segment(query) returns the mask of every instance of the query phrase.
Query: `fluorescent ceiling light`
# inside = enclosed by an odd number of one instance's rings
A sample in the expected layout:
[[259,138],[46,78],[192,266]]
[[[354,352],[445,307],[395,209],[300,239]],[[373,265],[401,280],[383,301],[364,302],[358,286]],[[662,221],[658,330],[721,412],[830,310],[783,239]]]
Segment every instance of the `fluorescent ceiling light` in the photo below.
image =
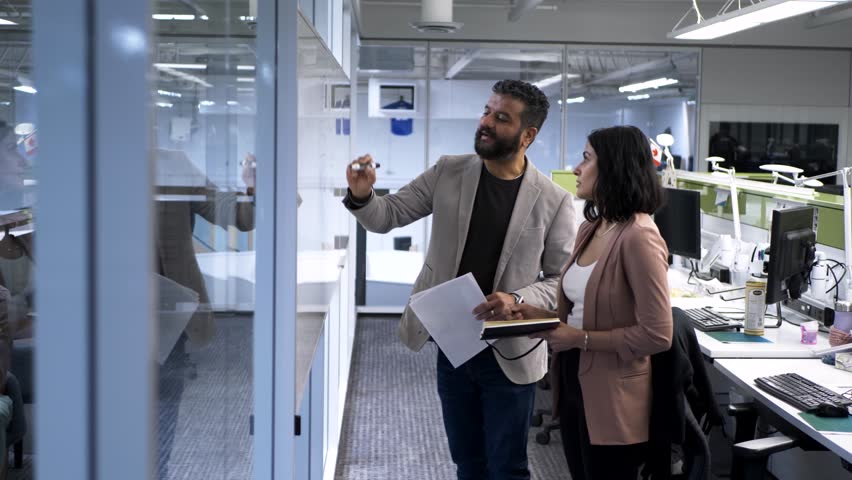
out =
[[582,103],[585,101],[585,97],[581,96],[580,97],[566,98],[565,101],[566,104],[578,103]]
[[237,68],[237,70],[242,71],[253,71],[255,70],[255,66],[253,65],[238,65]]
[[211,106],[215,105],[215,102],[210,100],[203,100],[199,102],[200,107],[201,106]]
[[210,88],[214,86],[197,76],[185,73],[170,67],[162,66],[166,64],[155,64],[160,71],[167,74],[189,81],[199,84],[205,87]]
[[638,95],[632,95],[627,97],[629,101],[630,100],[632,101],[635,100],[640,100],[647,99],[651,98],[649,94],[640,94]]
[[0,19],[0,25],[17,25],[17,23],[12,21],[1,18]]
[[237,82],[255,82],[255,78],[251,77],[237,77]]
[[[561,81],[563,74],[558,74],[553,76],[545,78],[536,82],[531,83],[540,89],[542,89],[557,83]],[[576,78],[580,76],[579,74],[568,73],[563,75],[566,78]]]
[[159,69],[169,68],[172,69],[180,69],[199,70],[203,70],[207,69],[208,65],[204,64],[177,63],[154,63],[154,66]]
[[7,101],[2,101],[1,103],[0,101],[0,106],[11,106],[11,102]]
[[14,86],[13,89],[24,93],[33,94],[37,93],[37,91],[34,87],[27,85],[17,85],[19,86]]
[[642,90],[654,88],[655,89],[660,87],[678,83],[679,80],[667,78],[660,78],[619,87],[619,92],[630,92],[630,93]]
[[256,90],[252,87],[237,87],[236,90],[238,92],[253,92]]
[[205,21],[209,20],[209,16],[205,14],[204,14],[199,17],[201,20]]
[[186,21],[190,21],[195,19],[195,15],[189,14],[152,14],[152,19],[159,20],[167,20]]
[[178,98],[182,97],[182,94],[177,92],[173,92],[165,90],[158,89],[157,92],[159,95],[173,97]]
[[[836,5],[847,0],[766,0],[732,11],[723,13],[707,20],[702,18],[696,7],[694,7],[699,20],[696,24],[679,29],[680,21],[667,36],[673,38],[684,40],[702,40],[713,39],[755,27],[764,24],[800,15]],[[681,20],[686,19],[686,14]],[[733,5],[733,2],[725,5]]]
[[239,102],[238,101],[230,100],[225,103],[230,106],[238,106],[239,104]]
[[173,104],[168,102],[156,102],[156,106],[158,107],[165,108],[172,108],[173,106]]

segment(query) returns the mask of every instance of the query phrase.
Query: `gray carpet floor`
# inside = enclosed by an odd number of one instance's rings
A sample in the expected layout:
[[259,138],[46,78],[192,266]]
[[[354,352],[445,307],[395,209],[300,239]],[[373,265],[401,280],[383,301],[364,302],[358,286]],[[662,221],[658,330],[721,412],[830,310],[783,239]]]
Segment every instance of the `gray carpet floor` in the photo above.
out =
[[[249,315],[216,314],[216,320],[218,331],[211,344],[204,348],[190,353],[189,361],[195,366],[184,371],[183,390],[175,404],[160,406],[160,414],[168,425],[174,427],[174,439],[166,471],[159,474],[160,480],[247,480],[252,478],[253,438],[249,435],[250,417],[253,407],[253,383],[252,372],[253,350],[253,318]],[[174,398],[172,392],[160,390],[160,398]],[[161,388],[172,388],[173,382],[161,382]],[[168,375],[175,372],[161,371],[159,375]]]
[[[455,478],[455,467],[449,454],[436,387],[435,365],[437,352],[434,344],[428,344],[418,353],[410,352],[395,336],[400,317],[360,317],[358,322],[336,472],[335,480],[434,480]],[[527,448],[533,480],[570,479],[562,450],[559,432],[554,432],[548,445],[539,445],[533,438],[540,429],[532,428]],[[537,408],[549,408],[550,392],[539,390],[536,399]]]

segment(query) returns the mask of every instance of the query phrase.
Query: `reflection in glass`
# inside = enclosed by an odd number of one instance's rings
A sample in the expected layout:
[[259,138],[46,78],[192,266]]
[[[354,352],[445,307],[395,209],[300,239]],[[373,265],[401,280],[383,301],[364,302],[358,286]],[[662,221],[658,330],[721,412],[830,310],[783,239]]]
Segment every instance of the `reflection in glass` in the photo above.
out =
[[[587,136],[592,130],[617,125],[636,125],[651,139],[662,133],[671,134],[674,142],[670,148],[675,168],[690,169],[694,155],[695,117],[695,105],[698,77],[698,53],[681,51],[616,49],[617,48],[579,49],[569,48],[565,61],[568,85],[563,98],[566,110],[565,137],[565,166],[570,169],[580,161]],[[664,157],[660,169],[666,166]]]
[[[252,355],[255,256],[252,231],[255,227],[254,178],[257,160],[254,155],[256,110],[254,27],[243,19],[249,14],[246,2],[156,2],[155,23],[158,32],[153,63],[154,150],[151,157],[155,174],[156,249],[154,271],[159,293],[157,312],[159,392],[157,470],[158,479],[196,478],[215,479],[252,478],[252,439],[249,430],[253,402]],[[176,20],[177,13],[193,16],[191,20]]]
[[34,478],[33,467],[33,437],[26,433],[34,430],[31,416],[34,384],[33,369],[34,347],[33,329],[36,316],[34,309],[34,279],[35,257],[33,249],[35,230],[31,207],[35,204],[35,183],[32,168],[37,162],[38,152],[37,146],[38,124],[35,112],[37,90],[32,73],[32,11],[29,1],[14,2],[17,15],[6,29],[14,29],[18,35],[0,35],[0,71],[5,79],[0,83],[0,446],[8,453],[13,445],[15,470],[8,471],[8,461],[0,462],[0,479],[11,477],[22,479]]

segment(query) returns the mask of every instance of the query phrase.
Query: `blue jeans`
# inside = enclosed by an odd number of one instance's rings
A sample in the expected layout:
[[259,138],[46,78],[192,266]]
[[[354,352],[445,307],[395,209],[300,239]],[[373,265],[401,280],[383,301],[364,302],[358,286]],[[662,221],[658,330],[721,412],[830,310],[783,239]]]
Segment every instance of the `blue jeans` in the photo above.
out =
[[455,370],[442,352],[438,351],[437,368],[437,385],[442,407],[444,424],[452,458],[457,466],[458,480],[509,480],[530,478],[527,455],[527,440],[534,404],[535,384],[520,385],[512,383],[505,375],[497,362],[491,349],[487,348]]

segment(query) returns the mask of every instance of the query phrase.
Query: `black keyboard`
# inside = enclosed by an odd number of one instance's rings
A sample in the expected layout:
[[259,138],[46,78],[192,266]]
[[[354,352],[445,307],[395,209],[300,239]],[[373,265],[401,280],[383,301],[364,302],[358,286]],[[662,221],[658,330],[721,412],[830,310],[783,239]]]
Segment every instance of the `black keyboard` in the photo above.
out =
[[814,409],[821,403],[828,402],[848,407],[852,405],[852,401],[795,373],[788,373],[756,378],[755,383],[759,388],[788,403],[803,411],[809,411]]
[[713,331],[733,329],[742,327],[742,322],[728,318],[707,308],[694,308],[692,309],[684,309],[685,314],[689,317],[691,324],[697,329],[703,331]]

